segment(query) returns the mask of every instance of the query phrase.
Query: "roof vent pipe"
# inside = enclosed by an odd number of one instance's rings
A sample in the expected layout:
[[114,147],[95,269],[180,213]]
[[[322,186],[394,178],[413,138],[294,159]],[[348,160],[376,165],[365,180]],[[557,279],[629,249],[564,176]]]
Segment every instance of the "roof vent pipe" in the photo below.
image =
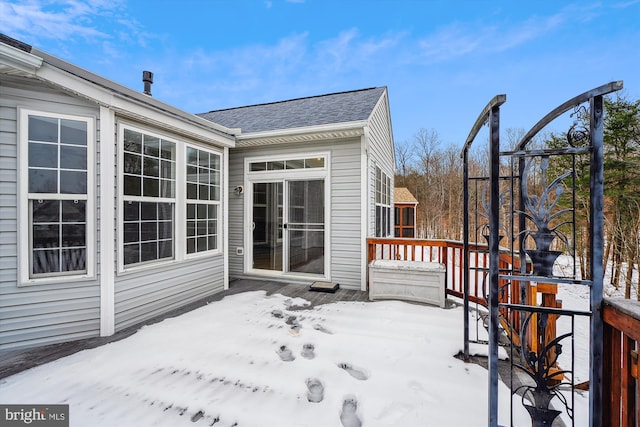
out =
[[144,84],[144,94],[151,96],[152,96],[151,91],[151,86],[153,82],[153,73],[150,71],[143,71],[142,80]]

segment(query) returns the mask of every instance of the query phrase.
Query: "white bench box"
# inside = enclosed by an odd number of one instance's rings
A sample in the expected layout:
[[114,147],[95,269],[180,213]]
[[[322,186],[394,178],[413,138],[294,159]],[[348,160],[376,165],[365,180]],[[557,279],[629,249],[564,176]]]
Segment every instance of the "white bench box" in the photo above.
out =
[[412,301],[436,305],[441,307],[445,306],[446,297],[445,288],[445,280],[446,268],[444,264],[432,262],[393,260],[374,260],[369,265],[369,300],[390,299],[396,299]]

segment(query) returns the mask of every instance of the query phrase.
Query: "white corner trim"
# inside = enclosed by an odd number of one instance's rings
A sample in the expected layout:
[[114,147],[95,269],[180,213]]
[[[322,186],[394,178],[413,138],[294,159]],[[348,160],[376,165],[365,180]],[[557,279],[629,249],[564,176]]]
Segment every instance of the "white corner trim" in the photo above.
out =
[[100,336],[106,336],[113,335],[115,331],[115,273],[114,269],[115,263],[115,215],[113,205],[115,198],[115,113],[107,107],[100,107],[100,208],[100,252],[101,256],[100,269]]
[[222,234],[223,248],[223,289],[225,290],[229,289],[229,223],[229,154],[229,148],[224,146],[222,162],[223,172],[222,185],[221,185],[223,209],[222,216],[223,230]]
[[369,185],[368,181],[369,177],[369,156],[368,152],[369,148],[368,140],[369,136],[369,128],[366,126],[364,134],[361,138],[361,205],[360,209],[361,213],[361,259],[361,291],[367,291],[367,272],[368,268],[367,264],[368,254],[368,250],[367,239],[369,223]]

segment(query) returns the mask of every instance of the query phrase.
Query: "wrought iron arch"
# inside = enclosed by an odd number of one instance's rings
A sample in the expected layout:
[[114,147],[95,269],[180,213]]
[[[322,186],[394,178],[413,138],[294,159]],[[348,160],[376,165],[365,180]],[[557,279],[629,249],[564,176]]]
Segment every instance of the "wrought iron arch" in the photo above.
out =
[[[624,83],[616,81],[595,88],[570,99],[552,110],[530,129],[510,151],[500,151],[500,106],[506,102],[506,95],[497,95],[485,107],[472,127],[461,154],[464,165],[464,243],[463,247],[464,325],[464,358],[469,359],[470,325],[470,282],[473,277],[477,289],[479,277],[489,285],[488,294],[483,292],[484,303],[488,310],[488,318],[484,323],[488,326],[489,382],[488,425],[498,426],[498,353],[500,337],[505,334],[511,339],[511,393],[518,393],[535,426],[550,425],[561,412],[551,404],[555,399],[574,424],[574,394],[559,393],[560,385],[574,386],[574,366],[558,366],[558,356],[563,352],[563,340],[570,340],[573,347],[574,318],[587,315],[590,319],[589,422],[591,426],[602,426],[602,377],[603,327],[601,314],[603,281],[604,215],[603,168],[603,96],[622,89]],[[589,167],[589,279],[579,278],[576,269],[576,158],[587,160]],[[530,144],[545,127],[572,109],[576,113],[588,113],[589,129],[570,126],[565,144],[530,148]],[[489,123],[489,169],[487,175],[469,176],[469,151],[481,128]],[[554,293],[558,284],[590,287],[589,311],[565,310],[555,299]],[[554,263],[560,254],[567,254],[574,265],[571,273],[554,274]],[[556,337],[555,322],[561,315],[571,318],[571,330]],[[514,383],[514,368],[526,377],[522,384]],[[479,230],[489,229],[486,244],[479,242]],[[483,253],[489,260],[480,264],[478,253]],[[484,198],[488,189],[489,203]]]

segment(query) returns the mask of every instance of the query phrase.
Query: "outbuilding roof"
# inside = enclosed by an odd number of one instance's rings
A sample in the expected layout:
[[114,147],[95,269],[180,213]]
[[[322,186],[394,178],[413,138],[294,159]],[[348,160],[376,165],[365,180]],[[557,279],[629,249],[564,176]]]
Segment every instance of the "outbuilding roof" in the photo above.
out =
[[198,115],[215,123],[232,128],[241,128],[242,134],[285,129],[300,128],[321,125],[343,123],[365,120],[369,118],[380,98],[385,91],[386,87],[370,88],[315,96],[262,104],[218,110],[202,113]]
[[409,190],[405,187],[395,187],[394,190],[394,203],[397,204],[418,204],[418,201]]

